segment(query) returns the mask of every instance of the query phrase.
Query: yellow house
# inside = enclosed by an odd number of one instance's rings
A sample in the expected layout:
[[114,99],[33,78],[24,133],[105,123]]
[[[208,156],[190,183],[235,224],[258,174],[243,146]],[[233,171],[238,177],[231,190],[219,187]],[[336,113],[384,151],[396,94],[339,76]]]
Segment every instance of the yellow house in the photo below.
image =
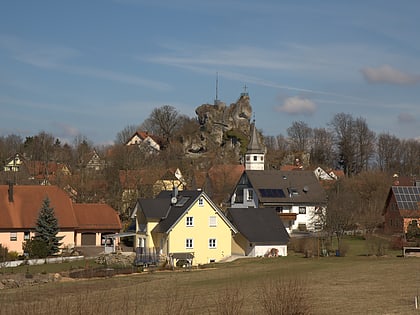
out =
[[137,217],[135,246],[138,254],[143,255],[156,254],[174,264],[178,262],[196,265],[219,261],[232,255],[232,234],[236,234],[237,230],[221,211],[202,190],[186,191],[163,191],[154,199],[141,199],[137,202],[133,214]]

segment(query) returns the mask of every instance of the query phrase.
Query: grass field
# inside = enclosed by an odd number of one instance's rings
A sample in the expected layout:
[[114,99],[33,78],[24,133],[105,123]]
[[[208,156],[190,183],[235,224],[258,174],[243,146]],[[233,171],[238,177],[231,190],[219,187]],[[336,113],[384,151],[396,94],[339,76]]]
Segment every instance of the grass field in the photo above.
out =
[[[366,256],[366,241],[351,239],[348,255],[343,257],[304,258],[302,254],[289,253],[289,257],[267,258],[249,258],[223,264],[215,264],[213,268],[200,269],[189,271],[171,271],[135,274],[102,279],[80,280],[66,280],[56,283],[0,291],[0,314],[203,314],[265,314],[261,301],[272,283],[279,285],[288,285],[297,279],[301,285],[292,289],[301,289],[302,296],[311,314],[420,314],[414,307],[414,297],[420,294],[420,258],[406,258],[398,257],[399,252],[391,252],[385,257]],[[236,306],[229,309],[227,305]]]

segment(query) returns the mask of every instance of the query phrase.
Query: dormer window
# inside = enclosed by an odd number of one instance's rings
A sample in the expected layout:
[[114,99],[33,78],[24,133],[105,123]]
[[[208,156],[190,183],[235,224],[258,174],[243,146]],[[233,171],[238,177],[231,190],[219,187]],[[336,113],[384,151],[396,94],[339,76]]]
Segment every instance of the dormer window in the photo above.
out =
[[202,197],[200,197],[198,201],[198,205],[201,207],[204,206],[204,198]]

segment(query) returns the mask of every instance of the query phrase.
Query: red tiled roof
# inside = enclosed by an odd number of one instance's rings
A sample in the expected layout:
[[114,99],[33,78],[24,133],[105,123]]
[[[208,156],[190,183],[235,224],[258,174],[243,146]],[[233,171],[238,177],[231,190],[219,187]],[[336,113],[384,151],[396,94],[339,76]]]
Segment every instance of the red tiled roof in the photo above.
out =
[[105,204],[73,204],[70,198],[63,190],[56,186],[26,185],[13,185],[13,201],[9,202],[9,185],[0,185],[0,229],[7,230],[31,229],[35,228],[37,219],[44,200],[47,197],[58,221],[59,228],[63,230],[84,229],[105,230],[121,230],[121,224],[118,216],[114,209]]
[[56,186],[47,186],[19,185],[13,186],[13,202],[9,202],[9,185],[0,185],[0,228],[12,228],[16,229],[31,228],[35,227],[39,212],[46,197],[50,199],[50,207],[54,208],[55,215],[58,220],[59,227],[63,229],[73,228],[77,226],[77,222],[73,210],[71,201],[66,193]]
[[113,229],[119,231],[122,227],[120,220],[117,213],[113,208],[106,204],[73,204],[75,215],[78,222],[78,230],[84,230],[91,229],[95,230],[102,229],[107,229],[105,230]]

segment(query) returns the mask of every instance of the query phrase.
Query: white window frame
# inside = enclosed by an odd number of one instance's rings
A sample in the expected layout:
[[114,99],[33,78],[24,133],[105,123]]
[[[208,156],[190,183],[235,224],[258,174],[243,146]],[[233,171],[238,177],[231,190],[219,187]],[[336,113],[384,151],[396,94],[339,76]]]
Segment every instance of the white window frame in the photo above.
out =
[[254,200],[254,191],[252,189],[248,189],[247,192],[247,201],[251,201]]
[[300,206],[299,209],[299,214],[306,214],[306,210],[307,211],[305,206]]
[[210,238],[208,242],[209,249],[216,249],[217,247],[217,239],[215,238]]
[[17,241],[17,232],[10,232],[10,241]]
[[209,216],[209,227],[217,227],[217,216]]
[[185,248],[188,249],[193,249],[194,247],[194,240],[191,238],[187,238],[185,242]]
[[192,216],[187,216],[186,219],[185,223],[187,227],[193,227],[194,225],[194,217]]
[[200,197],[198,201],[198,205],[201,207],[205,206],[204,205],[204,198],[202,197]]

